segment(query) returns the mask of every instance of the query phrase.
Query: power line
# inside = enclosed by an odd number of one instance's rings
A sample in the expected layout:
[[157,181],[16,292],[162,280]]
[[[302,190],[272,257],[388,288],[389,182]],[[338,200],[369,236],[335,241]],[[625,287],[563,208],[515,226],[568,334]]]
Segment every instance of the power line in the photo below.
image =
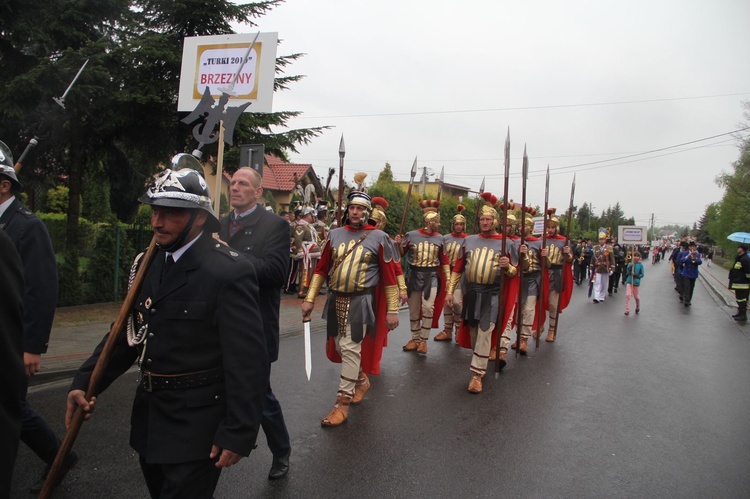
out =
[[749,95],[748,91],[739,93],[719,94],[714,95],[681,97],[637,100],[571,104],[564,104],[537,106],[474,109],[460,110],[422,111],[408,112],[378,113],[343,115],[301,116],[296,117],[296,119],[316,119],[349,118],[376,117],[399,116],[434,115],[445,114],[458,114],[512,111],[587,107],[635,104],[648,103],[669,102],[687,100],[694,100]]

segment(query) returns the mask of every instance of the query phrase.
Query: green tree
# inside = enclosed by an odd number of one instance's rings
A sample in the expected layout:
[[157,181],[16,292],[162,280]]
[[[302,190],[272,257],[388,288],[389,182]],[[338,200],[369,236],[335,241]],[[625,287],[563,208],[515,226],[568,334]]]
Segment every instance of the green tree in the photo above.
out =
[[[750,223],[747,218],[750,211],[750,137],[740,140],[740,156],[732,165],[732,171],[720,175],[717,179],[717,184],[725,189],[721,202],[716,207],[716,217],[708,223],[708,231],[710,236],[724,249],[731,252],[736,244],[726,239],[729,234],[739,231],[750,232]],[[750,122],[750,102],[744,104],[746,108],[745,117]]]

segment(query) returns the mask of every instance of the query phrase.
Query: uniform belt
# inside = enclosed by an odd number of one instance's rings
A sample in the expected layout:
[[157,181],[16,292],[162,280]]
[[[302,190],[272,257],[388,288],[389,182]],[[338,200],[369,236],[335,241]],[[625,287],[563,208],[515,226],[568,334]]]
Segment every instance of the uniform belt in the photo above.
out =
[[438,270],[440,266],[425,267],[421,267],[412,265],[409,268],[414,271],[419,272],[433,272]]
[[224,379],[223,369],[219,368],[212,369],[191,373],[171,375],[156,374],[148,371],[142,371],[139,386],[148,393],[156,390],[172,390],[193,388],[205,386],[223,381]]
[[355,292],[340,292],[333,290],[329,291],[336,296],[348,297],[361,296],[365,295],[372,294],[374,288],[371,287],[364,290]]

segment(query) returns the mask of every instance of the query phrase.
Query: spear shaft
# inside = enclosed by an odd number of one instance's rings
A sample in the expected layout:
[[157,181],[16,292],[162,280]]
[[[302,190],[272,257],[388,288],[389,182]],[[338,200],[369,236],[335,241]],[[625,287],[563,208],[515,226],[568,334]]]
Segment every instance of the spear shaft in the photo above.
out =
[[342,199],[344,184],[343,178],[343,174],[345,151],[345,147],[343,133],[340,140],[339,155],[340,160],[339,165],[339,180],[337,198],[337,213],[336,215],[337,227],[342,227]]
[[[501,257],[506,256],[508,232],[507,221],[509,180],[510,158],[510,148],[509,127],[508,129],[504,151],[504,180],[503,203],[502,230]],[[505,311],[505,301],[503,296],[505,289],[505,272],[501,270],[499,279],[498,308],[498,316],[496,322],[496,326],[499,332],[496,345],[495,378],[499,378],[499,373],[502,367],[500,359],[500,348],[501,338],[506,326],[504,321]],[[482,191],[484,186],[484,178],[482,184]],[[477,207],[477,215],[479,212],[479,207]]]
[[[575,188],[575,173],[574,178],[572,183],[570,199],[568,213],[568,217],[566,229],[566,238],[565,247],[569,246],[570,242],[570,237],[572,218]],[[558,302],[558,306],[555,312],[555,333],[557,336],[559,329],[559,299],[562,295],[564,290],[565,281],[564,276],[561,280],[561,291],[559,294]],[[565,272],[565,265],[563,262],[563,272]]]
[[[528,159],[525,145],[522,166],[522,201],[521,210],[520,233],[520,246],[525,245],[525,227],[526,205],[526,188],[528,173]],[[517,305],[516,322],[517,320],[516,329],[517,333],[516,344],[516,356],[519,354],[521,346],[520,341],[521,338],[523,310],[522,311],[523,304],[522,300],[523,296],[523,266],[518,260],[521,270],[517,275],[522,279],[519,285],[519,291]]]
[[399,231],[397,235],[403,235],[404,227],[409,205],[414,180],[417,170],[417,158],[416,156],[410,173],[410,182],[408,188],[405,202]]
[[[546,228],[549,191],[549,165],[548,165],[546,174],[545,195],[543,218],[542,243],[541,249],[543,250],[546,246]],[[538,349],[539,345],[543,318],[546,312],[540,304],[537,311],[537,333],[535,339],[535,348]],[[540,299],[544,289],[544,281],[545,277],[549,282],[549,276],[548,271],[545,267],[546,257],[542,255],[540,250],[540,267],[542,286],[542,290],[540,290]]]

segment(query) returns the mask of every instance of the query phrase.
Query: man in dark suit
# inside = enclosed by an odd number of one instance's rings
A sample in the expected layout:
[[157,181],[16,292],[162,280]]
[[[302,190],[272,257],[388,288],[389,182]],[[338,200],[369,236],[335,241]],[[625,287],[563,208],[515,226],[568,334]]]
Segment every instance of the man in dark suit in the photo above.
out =
[[[257,204],[263,192],[261,175],[249,167],[242,167],[235,172],[230,183],[230,203],[233,209],[230,215],[221,220],[220,238],[233,248],[242,252],[255,267],[261,292],[260,303],[264,331],[268,353],[269,364],[277,360],[279,348],[279,314],[281,290],[284,285],[289,263],[289,226],[287,221]],[[291,444],[280,404],[273,393],[269,382],[261,424],[274,458],[268,479],[276,479],[284,477],[288,473]]]
[[[211,498],[222,468],[231,466],[252,451],[259,429],[269,375],[267,353],[258,300],[258,281],[254,267],[241,255],[213,239],[210,234],[219,230],[219,222],[213,213],[206,182],[196,170],[184,169],[179,171],[165,170],[140,201],[153,206],[151,222],[159,249],[136,298],[127,334],[118,340],[99,387],[99,393],[139,360],[141,374],[132,409],[130,444],[138,453],[147,486],[153,498]],[[95,403],[86,401],[83,394],[107,337],[80,368],[71,386],[65,424],[69,425],[77,406],[90,413]]]
[[0,434],[0,461],[5,463],[0,469],[0,497],[9,497],[11,486],[11,479],[20,438],[22,418],[21,411],[26,382],[23,361],[23,322],[22,305],[24,287],[21,260],[9,236],[0,229],[0,374],[3,380],[0,396],[0,426],[3,430]]
[[[27,377],[33,376],[40,368],[42,354],[47,352],[50,333],[57,303],[58,290],[57,267],[56,259],[49,234],[45,226],[33,213],[23,206],[17,196],[23,189],[16,176],[7,146],[0,141],[0,226],[13,242],[22,261],[25,287],[23,303],[24,311],[23,358]],[[30,492],[38,493],[41,489],[59,448],[60,441],[44,419],[29,404],[24,393],[22,404],[22,419],[21,440],[47,465],[38,481],[31,486]],[[62,477],[78,460],[76,453],[71,453],[65,464]]]

